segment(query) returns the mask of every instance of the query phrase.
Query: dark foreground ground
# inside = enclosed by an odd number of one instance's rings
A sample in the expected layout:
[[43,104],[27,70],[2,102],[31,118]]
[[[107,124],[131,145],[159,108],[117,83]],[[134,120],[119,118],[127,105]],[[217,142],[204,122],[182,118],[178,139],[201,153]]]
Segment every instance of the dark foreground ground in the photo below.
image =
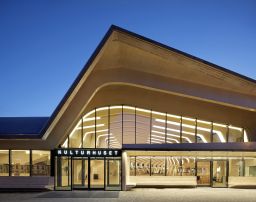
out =
[[102,202],[106,201],[110,202],[115,201],[125,201],[129,202],[138,201],[155,202],[160,201],[183,202],[213,202],[217,201],[230,202],[256,202],[256,189],[240,189],[212,188],[205,188],[183,189],[147,189],[135,189],[131,191],[119,191],[121,192],[113,191],[71,191],[60,191],[28,193],[0,193],[0,201],[9,202],[19,202],[23,201],[40,202],[44,201],[49,202],[64,202],[68,201],[75,202],[98,201]]

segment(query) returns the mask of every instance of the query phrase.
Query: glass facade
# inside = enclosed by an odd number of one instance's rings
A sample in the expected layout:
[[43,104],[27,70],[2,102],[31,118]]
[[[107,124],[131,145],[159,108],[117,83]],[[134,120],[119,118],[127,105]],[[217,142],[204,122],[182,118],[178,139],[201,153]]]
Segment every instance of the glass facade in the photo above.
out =
[[227,124],[223,124],[189,117],[174,115],[131,106],[121,105],[117,105],[111,106],[97,108],[89,112],[82,117],[61,147],[67,147],[67,145],[72,148],[121,148],[123,144],[162,144],[185,143],[210,143],[214,142],[218,143],[233,142],[248,142],[247,134],[245,129]]
[[51,172],[50,157],[50,151],[40,150],[0,150],[0,176],[49,176],[51,175],[50,170]]
[[189,176],[196,176],[197,180],[197,186],[228,187],[228,177],[256,177],[256,152],[230,152],[190,151],[162,151],[164,152],[156,151],[127,151],[128,157],[129,176],[143,176],[145,181],[149,181],[151,176]]

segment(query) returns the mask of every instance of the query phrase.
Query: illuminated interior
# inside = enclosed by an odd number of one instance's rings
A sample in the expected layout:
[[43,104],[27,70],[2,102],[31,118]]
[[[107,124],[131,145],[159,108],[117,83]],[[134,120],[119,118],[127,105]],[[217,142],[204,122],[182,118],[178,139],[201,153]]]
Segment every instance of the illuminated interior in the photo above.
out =
[[162,144],[185,143],[206,143],[217,142],[221,143],[230,142],[249,142],[245,128],[234,126],[230,124],[217,123],[205,120],[159,112],[141,108],[123,105],[114,105],[116,106],[101,107],[86,113],[78,122],[72,131],[62,145],[65,148],[69,147],[72,148],[121,148],[123,144]]

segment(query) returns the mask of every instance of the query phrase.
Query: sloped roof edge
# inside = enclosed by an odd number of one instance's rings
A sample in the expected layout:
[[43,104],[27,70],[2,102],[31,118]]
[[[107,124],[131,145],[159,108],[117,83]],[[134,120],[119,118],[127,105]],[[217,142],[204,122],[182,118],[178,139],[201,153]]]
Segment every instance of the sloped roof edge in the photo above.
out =
[[215,64],[202,59],[184,52],[166,45],[148,38],[120,27],[115,25],[111,25],[107,32],[102,39],[88,60],[74,81],[66,93],[49,118],[45,125],[42,129],[39,136],[36,137],[41,138],[43,138],[42,137],[52,123],[63,106],[83,76],[86,72],[88,68],[92,63],[112,33],[115,31],[121,32],[144,41],[148,42],[165,49],[175,52],[184,56],[205,64],[210,66],[218,70],[220,70],[238,77],[253,83],[256,84],[256,80],[253,79],[233,71]]

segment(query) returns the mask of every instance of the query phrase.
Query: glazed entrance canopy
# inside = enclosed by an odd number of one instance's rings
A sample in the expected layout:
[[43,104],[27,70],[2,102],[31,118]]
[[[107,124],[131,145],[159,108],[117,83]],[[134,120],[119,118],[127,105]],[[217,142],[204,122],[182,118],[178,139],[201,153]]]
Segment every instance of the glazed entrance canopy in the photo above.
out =
[[245,129],[249,140],[255,141],[256,129],[255,130],[256,121],[256,81],[252,79],[226,69],[175,49],[115,26],[111,26],[109,30],[58,106],[49,119],[45,119],[46,121],[37,132],[31,136],[20,135],[20,132],[10,134],[10,135],[2,133],[0,137],[0,147],[4,149],[12,148],[23,149],[27,149],[28,145],[32,149],[52,149],[63,143],[84,114],[98,107],[117,105],[127,105],[159,112],[178,115],[186,117],[190,117],[201,120],[207,120],[213,123],[220,123],[233,125]]

